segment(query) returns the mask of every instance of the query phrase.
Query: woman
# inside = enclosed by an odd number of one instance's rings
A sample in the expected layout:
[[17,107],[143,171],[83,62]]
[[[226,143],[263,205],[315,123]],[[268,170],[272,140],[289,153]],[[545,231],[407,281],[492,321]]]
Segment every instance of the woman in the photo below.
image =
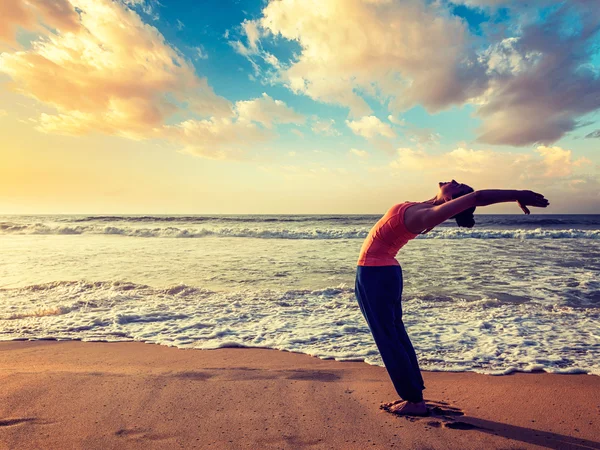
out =
[[363,243],[358,262],[355,290],[357,299],[368,324],[387,370],[398,394],[405,401],[388,405],[391,412],[404,415],[426,415],[428,411],[423,399],[424,385],[414,350],[402,322],[401,296],[403,284],[401,268],[395,257],[399,249],[416,236],[425,233],[450,218],[455,218],[458,226],[472,228],[475,223],[473,215],[476,207],[505,202],[517,202],[525,214],[531,213],[526,206],[545,207],[550,205],[543,195],[530,191],[508,190],[485,190],[475,191],[470,187],[452,180],[451,182],[440,182],[438,194],[426,202],[406,202],[395,205],[376,223]]

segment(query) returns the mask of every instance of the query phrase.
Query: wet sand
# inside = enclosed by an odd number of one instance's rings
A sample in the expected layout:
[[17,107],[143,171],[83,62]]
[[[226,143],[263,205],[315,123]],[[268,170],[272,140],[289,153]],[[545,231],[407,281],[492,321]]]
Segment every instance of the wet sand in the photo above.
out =
[[325,361],[305,355],[262,349],[185,350],[140,343],[98,343],[39,341],[0,342],[0,449],[85,449],[263,448],[418,449],[511,449],[534,448],[571,449],[600,449],[600,377],[587,375],[519,374],[491,376],[468,373],[425,372],[426,398],[432,410],[432,416],[416,419],[395,416],[380,409],[379,404],[397,399],[385,369],[356,362]]

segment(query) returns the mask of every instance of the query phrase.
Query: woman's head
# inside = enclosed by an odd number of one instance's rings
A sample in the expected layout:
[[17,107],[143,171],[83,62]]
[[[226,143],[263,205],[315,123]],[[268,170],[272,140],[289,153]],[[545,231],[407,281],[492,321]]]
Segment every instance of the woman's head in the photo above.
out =
[[[454,180],[448,182],[439,182],[440,194],[437,196],[446,202],[460,197],[474,191],[471,187],[465,184],[459,183]],[[475,207],[472,207],[452,217],[456,220],[458,226],[463,227],[472,228],[475,224],[474,215]]]

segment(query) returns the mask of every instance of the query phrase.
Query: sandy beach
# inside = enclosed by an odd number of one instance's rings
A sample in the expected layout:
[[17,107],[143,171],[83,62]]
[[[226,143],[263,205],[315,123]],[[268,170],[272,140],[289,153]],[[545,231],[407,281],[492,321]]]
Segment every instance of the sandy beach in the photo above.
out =
[[396,400],[396,396],[383,368],[356,362],[327,361],[300,354],[260,349],[185,350],[140,343],[98,343],[42,341],[0,342],[0,449],[55,449],[76,448],[99,449],[136,448],[327,448],[494,449],[523,448],[590,449],[600,448],[600,377],[586,375],[518,374],[497,376],[463,373],[425,372],[426,398],[432,410],[432,416],[413,420],[392,415],[378,408],[381,402]]

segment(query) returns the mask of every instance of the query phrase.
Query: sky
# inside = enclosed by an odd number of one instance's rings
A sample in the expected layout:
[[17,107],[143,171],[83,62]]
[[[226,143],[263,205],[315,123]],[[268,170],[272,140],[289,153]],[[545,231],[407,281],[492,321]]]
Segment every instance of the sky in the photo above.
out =
[[[543,193],[552,203],[543,213],[600,213],[600,18],[595,0],[271,0],[13,0],[0,5],[0,214],[378,214],[399,201],[422,201],[435,196],[438,182],[453,179],[480,189],[527,189]],[[482,213],[520,213],[515,203],[481,208]]]

